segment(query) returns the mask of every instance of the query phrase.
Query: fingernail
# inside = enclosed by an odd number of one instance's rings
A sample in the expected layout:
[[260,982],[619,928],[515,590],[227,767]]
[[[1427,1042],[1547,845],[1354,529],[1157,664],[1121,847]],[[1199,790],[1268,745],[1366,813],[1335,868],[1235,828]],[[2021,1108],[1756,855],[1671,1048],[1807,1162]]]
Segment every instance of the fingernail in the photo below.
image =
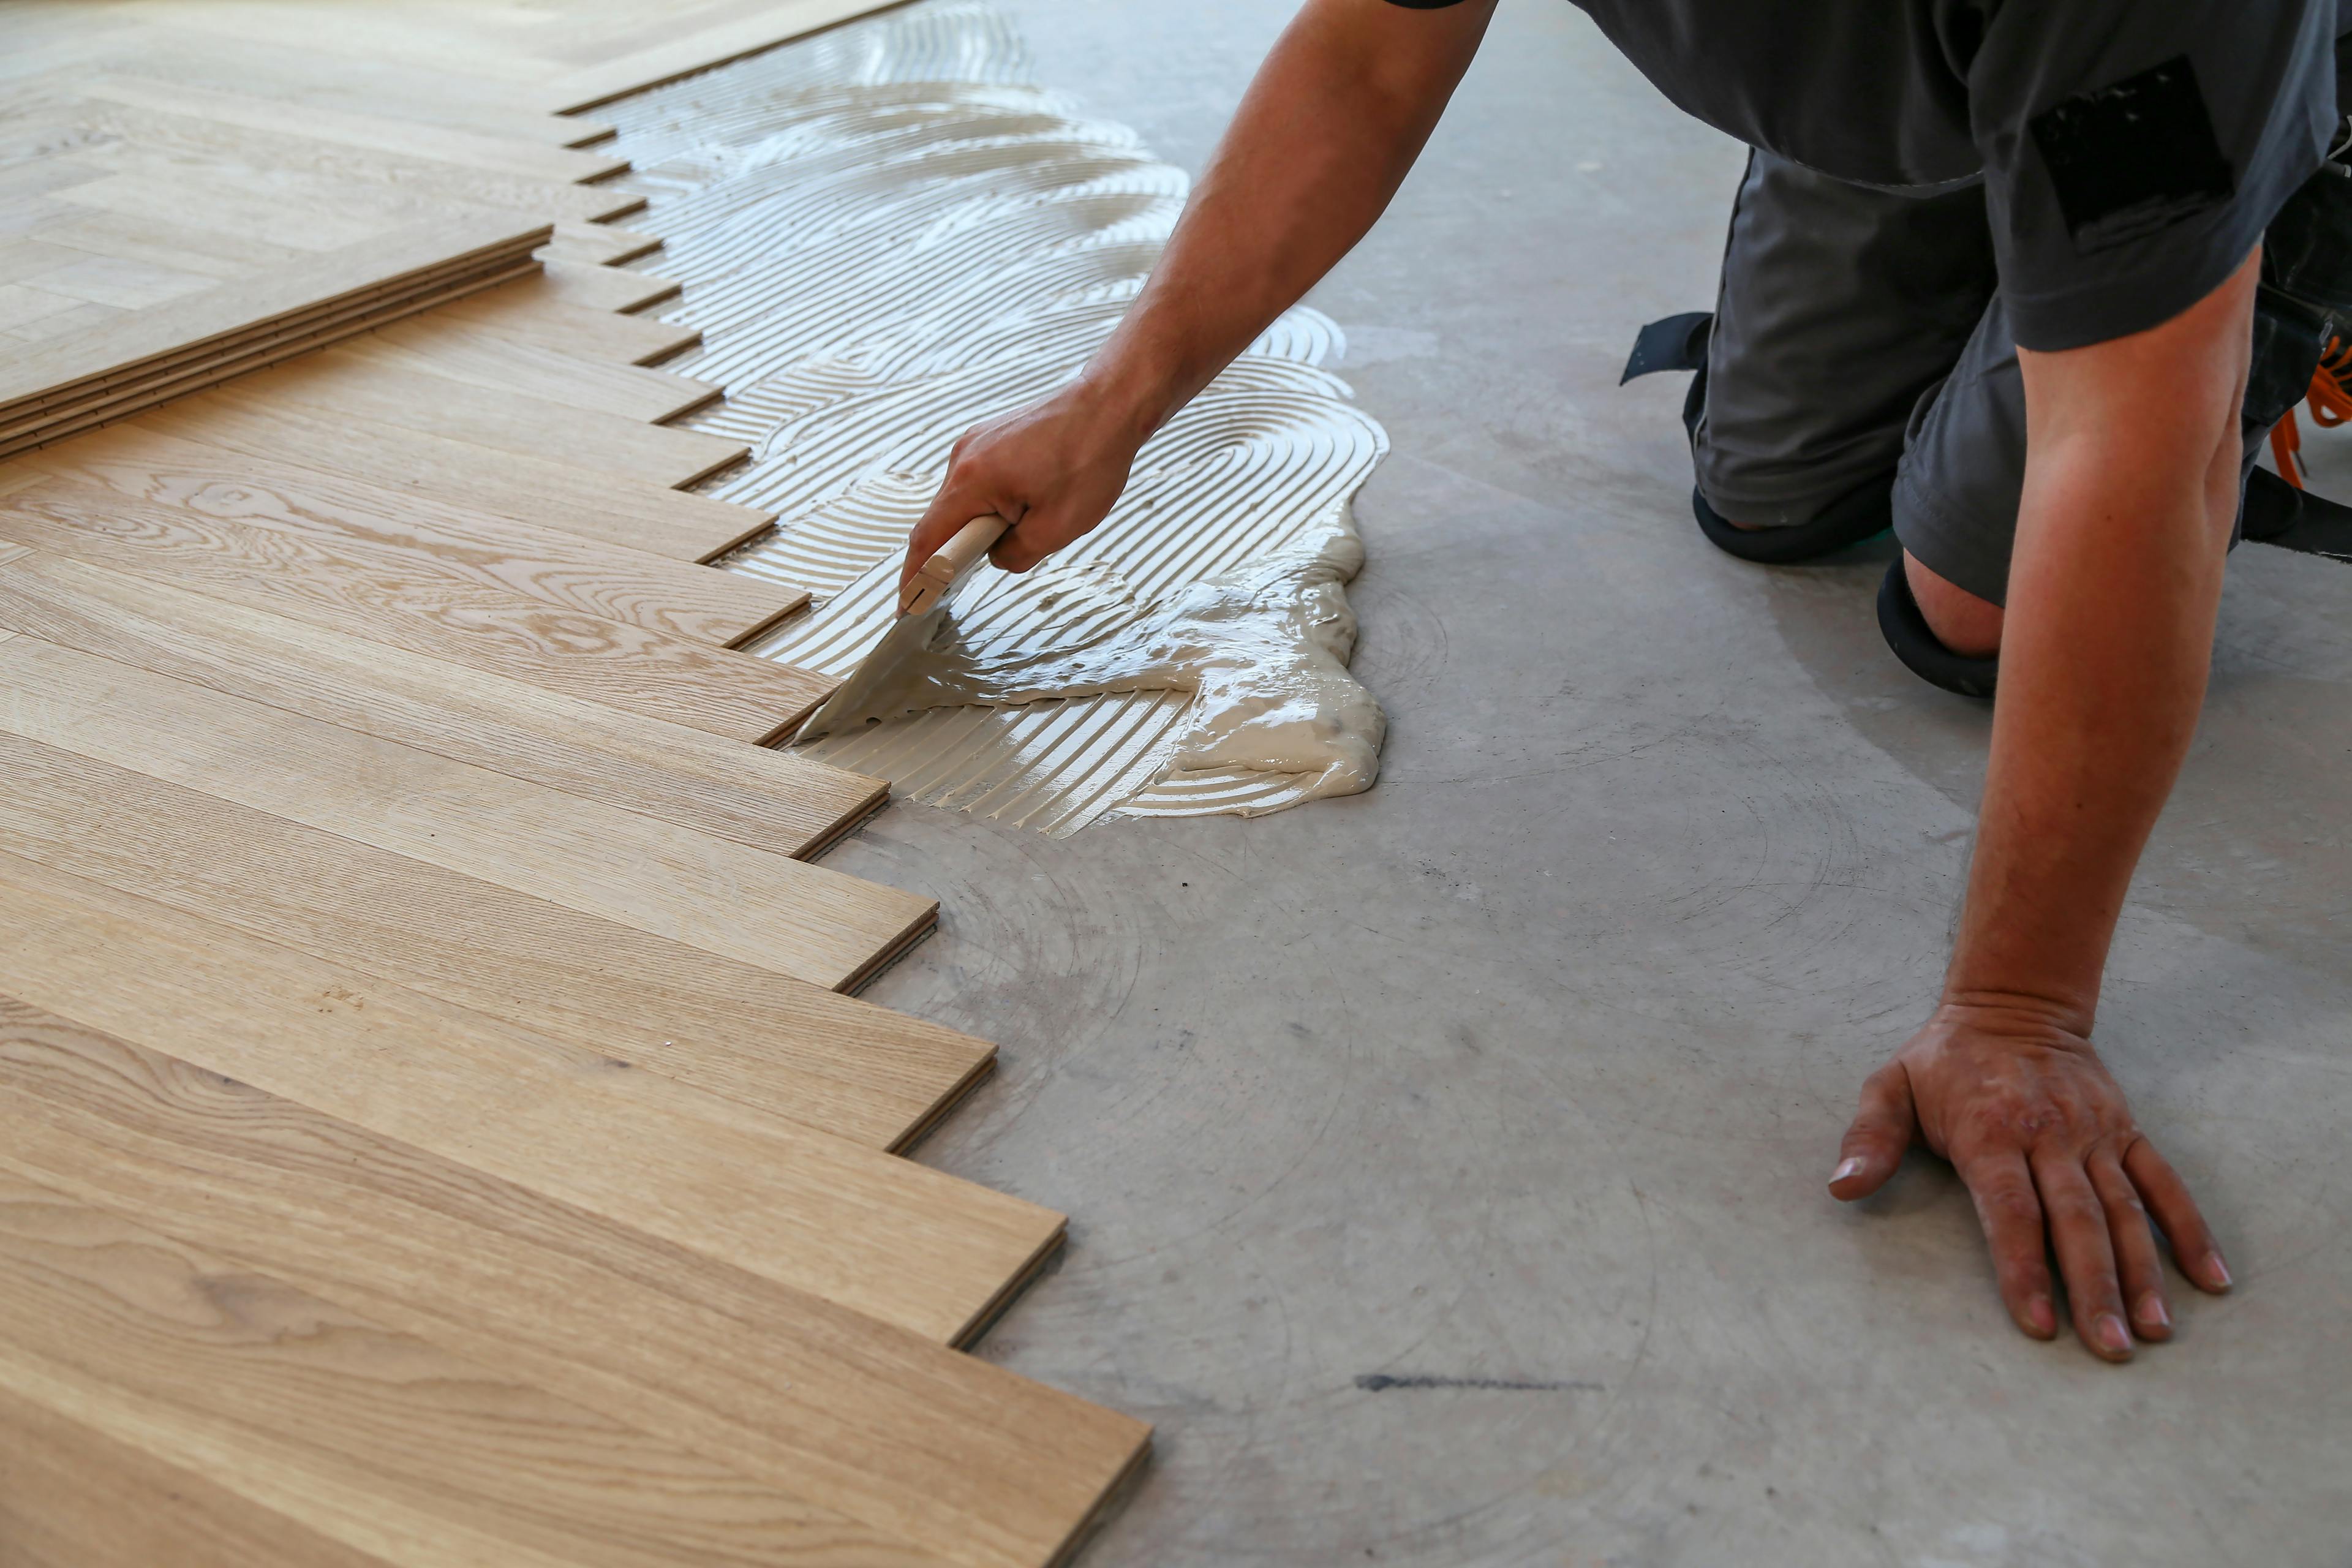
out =
[[1836,1166],[1830,1180],[1834,1184],[1858,1173],[1864,1167],[1863,1157],[1856,1156],[1844,1159]]
[[2140,1300],[2138,1316],[2142,1323],[2168,1329],[2172,1325],[2166,1304],[2160,1296],[2151,1291]]
[[2098,1315],[2094,1323],[2095,1338],[2101,1348],[2113,1354],[2121,1355],[2131,1353],[2134,1341],[2121,1317],[2112,1313]]
[[2209,1254],[2208,1263],[2210,1278],[2220,1289],[2228,1289],[2233,1286],[2233,1279],[2219,1251]]
[[2026,1310],[2027,1321],[2032,1331],[2040,1335],[2046,1336],[2055,1333],[2056,1324],[2053,1303],[2049,1296],[2037,1294],[2028,1299]]

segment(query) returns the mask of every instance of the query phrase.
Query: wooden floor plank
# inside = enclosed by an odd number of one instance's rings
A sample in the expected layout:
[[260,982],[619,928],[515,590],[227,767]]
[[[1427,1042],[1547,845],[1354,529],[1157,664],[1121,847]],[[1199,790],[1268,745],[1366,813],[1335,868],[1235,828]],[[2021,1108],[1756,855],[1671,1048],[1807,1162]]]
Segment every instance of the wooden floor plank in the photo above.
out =
[[615,56],[556,79],[535,89],[541,106],[560,113],[593,109],[622,96],[715,66],[883,7],[884,0],[780,0],[753,15],[688,31],[671,30],[658,45],[624,50]]
[[0,855],[0,991],[57,1014],[577,1206],[942,1344],[958,1342],[992,1313],[1060,1242],[1061,1215],[901,1158],[744,1107],[573,1043],[525,1030],[184,911],[14,856]]
[[10,784],[0,795],[0,851],[166,905],[693,1086],[714,1096],[877,1149],[898,1149],[964,1090],[992,1054],[983,1043],[834,993],[244,806],[8,734],[0,734],[0,765]]
[[420,123],[415,121],[308,104],[294,106],[267,99],[139,76],[110,73],[76,79],[70,88],[78,96],[206,120],[268,133],[281,134],[562,184],[583,183],[629,168],[626,158]]
[[700,342],[700,329],[643,317],[618,315],[566,302],[562,289],[541,278],[527,278],[446,308],[444,315],[495,334],[556,348],[578,357],[597,357],[646,366]]
[[80,1420],[0,1387],[0,1563],[9,1568],[427,1568],[425,1563],[373,1556],[329,1538],[131,1442],[119,1441]]
[[476,384],[516,391],[568,405],[598,409],[651,422],[673,419],[705,406],[723,395],[719,386],[670,372],[583,357],[479,330],[436,312],[429,318],[389,327],[354,338],[348,346],[354,352]]
[[[541,785],[796,858],[809,858],[886,803],[884,781],[545,689],[519,680],[0,540],[0,626],[537,783]],[[0,468],[0,496],[18,478]]]
[[0,1167],[126,1215],[368,1318],[515,1376],[793,1495],[807,1497],[969,1568],[1043,1568],[1056,1562],[1148,1450],[1147,1426],[841,1308],[223,1079],[18,1004],[0,1003]]
[[600,264],[559,259],[548,264],[542,273],[548,296],[555,301],[590,310],[624,312],[633,311],[678,297],[682,288],[679,282],[650,273],[621,269]]
[[248,379],[238,387],[243,395],[269,398],[284,406],[329,412],[674,489],[685,488],[746,459],[750,448],[740,441],[562,405],[513,391],[495,391],[391,365],[338,346]]
[[509,1372],[475,1363],[56,1189],[0,1175],[0,1395],[70,1408],[101,1443],[165,1457],[207,1493],[229,1493],[333,1544],[326,1558],[447,1566],[496,1562],[521,1568],[727,1568],[923,1556],[835,1514],[769,1490],[700,1458],[533,1387]]
[[173,168],[197,168],[213,183],[235,182],[254,200],[285,199],[350,220],[412,216],[423,202],[436,208],[477,207],[570,222],[587,222],[640,210],[644,203],[633,193],[316,140],[293,132],[267,130],[120,102],[84,99],[63,112],[68,123],[120,142],[99,142],[79,152],[88,161],[121,174],[169,179]]
[[662,237],[600,223],[558,223],[545,256],[596,265],[615,265],[643,258],[662,248]]
[[136,513],[169,507],[272,530],[387,573],[470,582],[542,603],[720,647],[737,646],[806,605],[806,592],[507,518],[394,492],[290,464],[273,462],[164,435],[136,423],[116,426],[27,456],[26,461],[55,476],[50,486],[22,490],[28,507],[46,495],[90,506],[118,504]]
[[323,322],[300,323],[236,351],[110,393],[96,404],[71,413],[10,427],[16,433],[0,444],[0,456],[31,448],[124,417],[183,395],[337,342],[354,333],[403,319],[478,289],[489,289],[541,264],[527,258],[474,277],[411,289],[387,300],[340,309]]
[[78,505],[75,492],[34,500],[34,489],[0,498],[0,538],[28,545],[589,700],[756,745],[790,731],[830,691],[835,681],[744,654],[611,620],[552,608],[485,588],[455,595],[441,581],[336,569],[321,551],[303,551],[300,571],[270,571],[268,564],[297,554],[287,538],[242,522],[155,508],[136,511],[110,500]]
[[585,472],[564,461],[488,448],[369,420],[287,407],[233,385],[154,412],[142,420],[147,428],[265,458],[324,468],[357,479],[688,562],[711,560],[765,531],[772,522],[773,513],[608,474]]
[[588,117],[547,115],[509,101],[510,95],[484,91],[478,80],[388,60],[328,55],[257,37],[230,42],[182,25],[174,12],[160,11],[140,21],[136,30],[98,56],[106,68],[124,73],[272,100],[286,104],[346,110],[492,136],[570,146],[612,135],[614,128]]
[[338,300],[393,283],[407,274],[447,268],[465,256],[490,256],[519,246],[526,251],[543,243],[551,231],[546,224],[511,220],[491,224],[467,216],[370,238],[251,279],[233,280],[166,306],[132,313],[110,330],[15,357],[0,373],[0,406],[11,411],[31,398],[48,399],[88,380],[177,353],[295,311],[326,309]]
[[938,910],[935,900],[562,794],[501,774],[27,637],[0,643],[0,729],[381,847],[719,955],[835,989],[849,987],[929,929]]

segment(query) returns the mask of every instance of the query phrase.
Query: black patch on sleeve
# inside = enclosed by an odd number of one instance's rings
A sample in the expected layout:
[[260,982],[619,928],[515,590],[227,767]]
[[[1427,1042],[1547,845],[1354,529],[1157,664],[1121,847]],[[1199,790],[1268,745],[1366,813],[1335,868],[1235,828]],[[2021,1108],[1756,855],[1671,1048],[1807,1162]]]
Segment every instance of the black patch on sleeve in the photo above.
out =
[[2116,83],[2064,100],[2031,120],[2030,130],[2050,174],[2063,216],[2079,253],[2087,254],[2127,243],[2228,200],[2234,195],[2234,173],[2220,147],[2189,59],[2184,55]]

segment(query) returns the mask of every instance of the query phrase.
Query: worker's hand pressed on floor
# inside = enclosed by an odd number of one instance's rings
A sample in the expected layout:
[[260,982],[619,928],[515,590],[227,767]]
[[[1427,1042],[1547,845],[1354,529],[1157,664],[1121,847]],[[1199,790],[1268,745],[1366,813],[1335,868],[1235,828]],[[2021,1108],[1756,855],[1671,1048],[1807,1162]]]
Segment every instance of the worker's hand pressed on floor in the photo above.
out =
[[2004,1004],[1947,1005],[1864,1086],[1861,1110],[1846,1133],[1830,1190],[1841,1199],[1861,1198],[1883,1186],[1915,1140],[1950,1161],[1968,1185],[1990,1247],[2002,1300],[2019,1328],[2038,1339],[2053,1337],[2058,1322],[2048,1254],[2055,1250],[2078,1336],[2110,1360],[2129,1356],[2137,1338],[2163,1341],[2172,1333],[2162,1265],[2149,1226],[2152,1215],[2184,1273],[2200,1287],[2219,1293],[2232,1283],[2224,1261],[2185,1184],[2135,1124],[2118,1086],[2084,1037],[2042,1010]]
[[[1866,1087],[1831,1188],[1843,1200],[1881,1186],[1915,1136],[1951,1160],[1975,1196],[2010,1312],[2029,1334],[2053,1332],[2045,1245],[2055,1251],[2078,1335],[2102,1356],[2127,1358],[2133,1340],[2170,1334],[2144,1205],[2155,1215],[2188,1278],[2209,1291],[2227,1289],[2231,1279],[2187,1191],[2136,1125],[2089,1040],[2109,946],[2134,868],[2185,756],[2201,705],[2241,479],[2241,427],[2259,250],[2210,293],[2155,329],[2060,353],[2020,352],[2027,409],[2027,464],[2000,638],[2001,678],[1967,900],[1940,1008]],[[2153,406],[2145,388],[2168,389]]]
[[900,585],[971,519],[993,510],[1014,523],[991,552],[998,567],[1022,572],[1098,525],[1118,499],[1139,447],[1342,258],[1376,221],[1413,163],[1476,51],[1496,0],[1472,0],[1440,10],[1415,9],[1379,0],[1307,0],[1258,71],[1141,294],[1074,384],[1045,399],[974,427],[957,443],[944,485],[910,535]]

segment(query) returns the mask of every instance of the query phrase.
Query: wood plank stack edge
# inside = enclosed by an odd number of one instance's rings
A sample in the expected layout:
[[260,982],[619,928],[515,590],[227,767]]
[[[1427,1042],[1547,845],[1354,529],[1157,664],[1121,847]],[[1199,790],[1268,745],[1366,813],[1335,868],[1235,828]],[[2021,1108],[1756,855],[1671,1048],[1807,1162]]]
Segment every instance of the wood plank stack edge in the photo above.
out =
[[[0,17],[0,102],[34,106],[76,133],[0,171],[0,290],[64,279],[113,303],[59,310],[0,364],[0,1564],[19,1568],[415,1568],[793,1564],[793,1568],[1049,1568],[1074,1554],[1145,1463],[1150,1427],[964,1353],[1062,1244],[1061,1214],[908,1162],[903,1152],[990,1071],[993,1046],[853,995],[937,921],[935,900],[813,863],[888,801],[888,784],[772,751],[832,683],[739,651],[810,595],[706,565],[774,520],[689,489],[745,449],[663,423],[720,391],[658,365],[696,337],[640,312],[670,298],[654,241],[603,223],[642,204],[597,183],[625,168],[572,112],[878,8],[873,0],[740,0],[484,7],[383,0],[23,0]],[[278,224],[266,244],[190,200],[151,218],[115,204],[92,224],[74,190],[167,169]],[[342,226],[315,244],[285,214],[307,204]]]

